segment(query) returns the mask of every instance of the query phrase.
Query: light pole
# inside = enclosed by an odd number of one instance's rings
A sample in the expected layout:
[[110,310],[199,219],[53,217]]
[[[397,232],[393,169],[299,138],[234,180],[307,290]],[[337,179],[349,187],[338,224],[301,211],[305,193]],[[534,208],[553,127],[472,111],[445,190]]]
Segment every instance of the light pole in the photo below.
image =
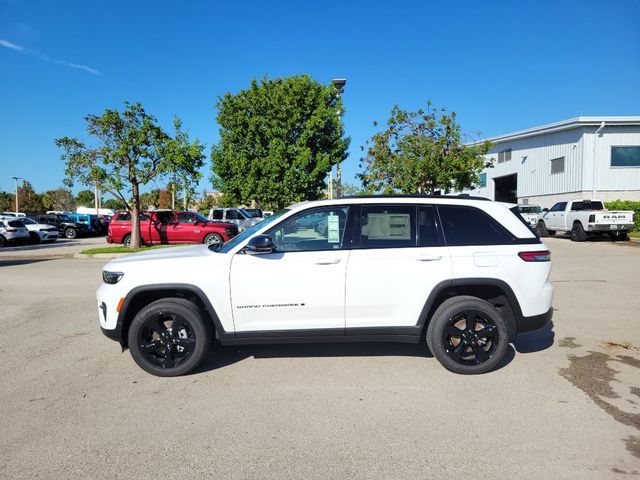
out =
[[16,209],[16,213],[19,212],[18,190],[18,180],[25,180],[23,179],[25,178],[13,176],[15,177],[10,177],[14,180],[15,184],[15,199]]
[[[342,78],[338,78],[336,79],[332,79],[331,83],[336,90],[339,99],[344,90],[346,83],[346,79]],[[337,163],[336,172],[336,197],[339,198],[341,197],[341,160]],[[342,112],[338,108],[337,114],[339,119]],[[331,184],[330,189],[331,194],[334,192]],[[330,181],[332,181],[331,174],[330,176]]]

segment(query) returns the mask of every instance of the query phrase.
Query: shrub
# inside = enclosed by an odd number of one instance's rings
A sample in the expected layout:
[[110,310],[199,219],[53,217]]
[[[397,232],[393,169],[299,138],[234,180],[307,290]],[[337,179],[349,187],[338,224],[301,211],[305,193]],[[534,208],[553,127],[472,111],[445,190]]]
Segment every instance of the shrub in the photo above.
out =
[[640,201],[633,201],[617,200],[615,201],[605,202],[605,207],[610,210],[633,210],[635,214],[634,219],[635,226],[633,231],[640,231]]

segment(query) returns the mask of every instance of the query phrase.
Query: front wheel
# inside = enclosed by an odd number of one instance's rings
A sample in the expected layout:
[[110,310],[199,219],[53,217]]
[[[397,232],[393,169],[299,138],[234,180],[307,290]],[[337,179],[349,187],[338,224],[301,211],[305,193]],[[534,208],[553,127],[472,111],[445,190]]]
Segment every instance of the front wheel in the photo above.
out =
[[155,301],[144,308],[137,314],[130,326],[128,336],[128,345],[133,359],[142,369],[156,376],[167,377],[183,375],[188,373],[197,367],[206,355],[207,349],[211,341],[211,332],[201,310],[194,304],[188,300],[177,298],[169,298]]
[[37,233],[32,231],[33,232],[29,232],[29,242],[33,244],[38,244],[41,242],[41,238],[40,237]]
[[479,374],[488,372],[496,368],[504,358],[508,347],[508,331],[506,323],[499,311],[491,304],[476,297],[468,296],[457,296],[444,301],[435,312],[429,324],[426,335],[427,344],[431,352],[445,368],[455,373],[464,374]]
[[543,221],[539,221],[536,228],[536,233],[537,233],[539,237],[546,237],[550,234],[546,227],[545,223]]
[[210,233],[205,236],[203,242],[204,244],[209,245],[223,243],[223,238],[218,234],[214,233]]
[[75,239],[77,236],[77,230],[73,228],[68,228],[64,230],[64,234],[67,239]]

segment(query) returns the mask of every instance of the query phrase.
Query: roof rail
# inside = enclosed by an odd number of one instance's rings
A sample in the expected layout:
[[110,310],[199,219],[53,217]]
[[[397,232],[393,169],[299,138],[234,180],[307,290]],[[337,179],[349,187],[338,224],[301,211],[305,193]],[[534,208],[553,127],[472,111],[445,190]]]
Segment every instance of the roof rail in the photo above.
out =
[[446,199],[469,200],[491,201],[489,198],[477,196],[472,196],[468,194],[448,195],[437,195],[415,194],[380,194],[382,195],[346,196],[339,199],[364,199],[387,198],[421,198]]

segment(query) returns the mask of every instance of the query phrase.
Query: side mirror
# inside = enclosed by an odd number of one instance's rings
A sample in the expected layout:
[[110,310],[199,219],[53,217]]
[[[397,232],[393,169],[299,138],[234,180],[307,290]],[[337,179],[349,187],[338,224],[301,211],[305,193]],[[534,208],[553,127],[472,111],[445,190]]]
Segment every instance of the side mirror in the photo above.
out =
[[257,255],[262,254],[271,253],[275,251],[275,247],[272,239],[270,236],[262,234],[252,237],[249,241],[244,250],[248,254],[253,255]]

